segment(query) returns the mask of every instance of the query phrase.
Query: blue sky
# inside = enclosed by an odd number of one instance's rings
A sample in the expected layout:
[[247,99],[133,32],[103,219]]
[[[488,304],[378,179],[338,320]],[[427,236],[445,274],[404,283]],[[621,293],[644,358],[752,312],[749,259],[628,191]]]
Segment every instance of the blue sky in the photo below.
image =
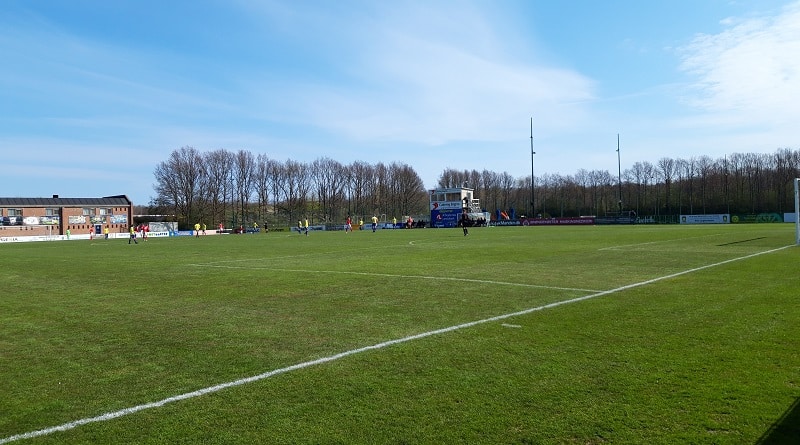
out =
[[191,2],[136,0],[5,0],[0,9],[0,156],[2,161],[0,197],[82,197],[126,194],[137,204],[146,204],[153,195],[153,170],[174,150],[189,145],[201,151],[243,149],[275,159],[308,162],[324,156],[342,162],[401,162],[412,166],[431,189],[444,168],[490,170],[521,178],[531,175],[530,126],[533,119],[536,176],[546,173],[575,174],[579,169],[617,171],[617,133],[623,171],[636,162],[707,155],[716,158],[732,153],[773,153],[780,148],[800,149],[800,1],[643,0],[313,1],[202,0]]

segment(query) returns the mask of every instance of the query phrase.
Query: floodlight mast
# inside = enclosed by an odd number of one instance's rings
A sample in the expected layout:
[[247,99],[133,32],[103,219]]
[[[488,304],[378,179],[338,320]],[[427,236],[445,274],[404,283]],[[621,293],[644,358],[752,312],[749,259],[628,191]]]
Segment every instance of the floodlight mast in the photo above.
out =
[[536,218],[535,203],[535,196],[534,173],[534,157],[535,153],[534,148],[533,133],[533,129],[532,116],[531,119],[530,139],[531,149],[531,217]]
[[620,137],[618,132],[617,137],[617,144],[618,166],[618,209],[621,215],[623,205],[622,204],[622,193],[621,170],[620,147]]

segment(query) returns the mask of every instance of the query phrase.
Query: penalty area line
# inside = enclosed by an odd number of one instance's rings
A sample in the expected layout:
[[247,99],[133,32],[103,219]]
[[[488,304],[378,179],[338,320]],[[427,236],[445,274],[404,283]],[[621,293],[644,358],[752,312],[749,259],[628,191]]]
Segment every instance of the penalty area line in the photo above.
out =
[[69,422],[60,425],[1,438],[0,445],[16,441],[49,435],[58,432],[70,430],[83,425],[111,420],[171,403],[194,398],[266,379],[281,374],[331,362],[357,354],[381,349],[391,346],[471,327],[478,325],[524,315],[560,306],[579,302],[642,286],[730,263],[782,250],[794,246],[789,245],[686,270],[640,282],[576,298],[556,302],[536,307],[430,331],[354,349],[329,356],[292,365],[244,378],[219,384],[156,401]]

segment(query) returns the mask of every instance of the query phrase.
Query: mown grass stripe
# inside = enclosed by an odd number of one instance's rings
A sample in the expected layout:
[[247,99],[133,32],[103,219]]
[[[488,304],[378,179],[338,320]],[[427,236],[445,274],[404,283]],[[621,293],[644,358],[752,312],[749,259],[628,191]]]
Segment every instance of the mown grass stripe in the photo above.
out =
[[279,272],[287,272],[309,274],[309,273],[355,275],[394,278],[411,279],[434,280],[464,282],[482,284],[486,284],[557,290],[585,292],[600,292],[600,290],[579,288],[551,286],[509,282],[452,277],[392,274],[368,272],[346,271],[279,268],[252,266],[236,266],[213,264],[190,264],[190,266],[231,269],[256,270],[267,270]]

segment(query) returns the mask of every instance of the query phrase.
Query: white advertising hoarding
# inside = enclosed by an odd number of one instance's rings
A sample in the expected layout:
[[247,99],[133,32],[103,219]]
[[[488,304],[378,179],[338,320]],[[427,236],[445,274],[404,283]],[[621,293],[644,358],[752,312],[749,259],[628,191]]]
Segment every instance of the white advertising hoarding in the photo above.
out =
[[707,215],[680,215],[680,224],[728,224],[730,221],[730,214],[709,214]]

